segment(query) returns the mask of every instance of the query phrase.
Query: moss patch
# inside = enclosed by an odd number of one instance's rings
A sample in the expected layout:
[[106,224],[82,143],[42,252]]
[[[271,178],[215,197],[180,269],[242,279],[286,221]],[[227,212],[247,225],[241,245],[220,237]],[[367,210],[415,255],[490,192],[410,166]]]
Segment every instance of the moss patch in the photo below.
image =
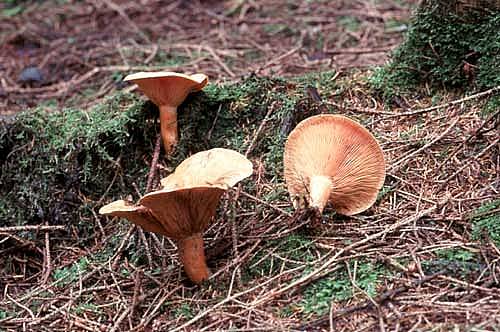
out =
[[[377,288],[384,276],[388,276],[390,272],[381,265],[375,264],[368,262],[363,262],[357,267],[356,276],[356,280],[351,281],[347,268],[344,267],[338,271],[333,273],[328,277],[322,279],[312,284],[306,288],[303,300],[300,304],[305,314],[314,313],[318,315],[324,315],[328,312],[333,301],[339,302],[348,300],[356,296],[366,297],[366,295],[373,297],[377,295]],[[350,270],[354,272],[354,266],[350,264]],[[367,294],[359,292],[360,289]],[[356,289],[353,285],[353,282],[356,284]]]
[[154,110],[144,111],[143,103],[131,95],[118,95],[109,99],[102,105],[88,112],[74,109],[68,109],[58,112],[46,112],[42,109],[34,109],[17,115],[13,123],[0,123],[0,154],[6,157],[1,161],[0,186],[0,226],[32,224],[36,224],[46,221],[52,224],[78,225],[85,216],[91,215],[92,202],[99,201],[106,193],[107,197],[118,195],[124,187],[132,188],[132,183],[141,183],[146,171],[141,161],[143,157],[151,152],[151,142],[155,134],[154,122],[150,121],[154,114]]
[[371,84],[386,97],[407,92],[416,85],[422,83],[429,83],[434,86],[467,87],[489,88],[500,84],[500,17],[500,13],[496,11],[479,13],[471,11],[466,13],[466,16],[454,14],[453,11],[443,12],[440,2],[430,2],[425,6],[420,8],[413,17],[404,42],[394,53],[390,65],[377,69],[371,78]]
[[500,199],[486,203],[476,210],[474,214],[471,219],[472,223],[472,235],[473,239],[478,240],[480,239],[485,240],[491,240],[498,247],[500,247]]

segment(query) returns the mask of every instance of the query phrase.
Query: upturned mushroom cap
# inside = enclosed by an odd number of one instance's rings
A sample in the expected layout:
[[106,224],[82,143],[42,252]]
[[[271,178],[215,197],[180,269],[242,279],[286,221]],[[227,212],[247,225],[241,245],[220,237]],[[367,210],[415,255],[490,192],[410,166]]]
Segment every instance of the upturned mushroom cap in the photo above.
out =
[[318,208],[321,212],[326,204],[330,203],[337,212],[346,215],[351,215],[359,213],[367,209],[375,202],[378,192],[384,183],[385,175],[385,163],[382,150],[371,133],[358,123],[346,117],[338,115],[323,114],[308,118],[297,125],[288,138],[285,146],[284,159],[284,173],[287,186],[295,207],[304,205],[304,199],[312,206]]
[[177,240],[180,259],[183,263],[186,273],[193,282],[198,283],[208,278],[210,273],[205,260],[202,234],[214,216],[221,196],[228,188],[234,185],[239,181],[251,175],[253,170],[252,163],[242,155],[234,151],[225,149],[213,149],[195,154],[181,163],[170,176],[162,180],[163,189],[147,194],[140,200],[140,204],[146,207],[161,224],[167,236]]
[[144,230],[164,235],[167,235],[165,230],[144,206],[136,206],[131,203],[124,200],[118,200],[104,206],[100,208],[99,213],[103,215],[107,215],[125,218],[131,221],[135,224],[142,227]]
[[208,278],[210,273],[205,260],[202,234],[216,213],[216,209],[221,196],[228,188],[234,185],[239,181],[251,175],[253,170],[252,163],[242,155],[234,151],[226,149],[213,149],[198,153],[187,159],[178,166],[173,174],[162,180],[163,189],[149,193],[141,198],[137,206],[121,200],[102,207],[99,212],[105,214],[124,217],[147,230],[161,234],[177,240],[179,256],[190,279],[195,283],[199,283]]
[[188,75],[172,72],[161,72],[140,72],[128,75],[124,79],[124,81],[132,81],[137,84],[140,90],[154,103],[159,107],[164,105],[172,107],[178,107],[185,99],[189,93],[199,91],[208,83],[208,77],[203,74]]
[[166,189],[206,186],[211,186],[223,189],[227,189],[233,186],[238,182],[251,175],[253,171],[252,163],[245,157],[239,153],[233,150],[220,148],[215,148],[210,150],[199,152],[191,156],[178,165],[174,173],[161,180],[162,186]]

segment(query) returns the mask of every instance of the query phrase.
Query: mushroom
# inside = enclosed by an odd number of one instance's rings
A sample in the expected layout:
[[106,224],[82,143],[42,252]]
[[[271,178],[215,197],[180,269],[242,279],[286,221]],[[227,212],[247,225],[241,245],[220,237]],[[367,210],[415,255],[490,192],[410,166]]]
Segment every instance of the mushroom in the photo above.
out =
[[298,124],[287,139],[284,154],[284,174],[286,183],[295,208],[303,207],[307,205],[316,209],[321,213],[329,202],[337,212],[346,215],[354,215],[367,209],[375,202],[378,192],[384,183],[385,175],[385,163],[383,153],[376,140],[369,131],[358,123],[344,116],[328,114],[323,114],[307,118]]
[[251,175],[253,171],[252,163],[242,155],[235,151],[226,149],[218,148],[197,153],[185,160],[176,168],[175,172],[162,180],[163,189],[146,194],[140,199],[138,206],[129,206],[120,201],[113,202],[101,208],[99,213],[123,217],[140,226],[146,230],[161,234],[177,241],[179,257],[189,278],[195,283],[199,283],[209,278],[210,273],[206,263],[202,234],[215,214],[218,203],[222,194],[238,182]]
[[161,132],[164,148],[167,154],[171,153],[178,141],[177,116],[177,108],[185,99],[189,93],[199,91],[208,83],[208,77],[203,74],[188,75],[172,72],[159,72],[140,72],[128,75],[124,79],[124,81],[132,81],[137,84],[140,90],[154,103],[159,107]]
[[137,206],[132,203],[128,201],[122,200],[118,200],[104,206],[100,208],[99,213],[103,215],[109,215],[128,219],[145,230],[151,232],[166,235],[165,231],[148,209],[143,206]]

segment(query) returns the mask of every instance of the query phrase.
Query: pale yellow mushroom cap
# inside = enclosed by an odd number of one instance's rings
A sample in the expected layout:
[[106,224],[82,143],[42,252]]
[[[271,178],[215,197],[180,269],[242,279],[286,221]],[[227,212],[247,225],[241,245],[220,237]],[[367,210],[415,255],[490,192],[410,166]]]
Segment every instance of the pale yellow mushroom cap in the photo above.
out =
[[253,173],[253,167],[251,162],[241,154],[233,150],[220,148],[215,148],[210,150],[199,152],[191,156],[178,165],[174,173],[161,180],[162,185],[165,189],[204,186],[213,186],[223,189],[227,189],[233,186],[238,182],[249,176]]

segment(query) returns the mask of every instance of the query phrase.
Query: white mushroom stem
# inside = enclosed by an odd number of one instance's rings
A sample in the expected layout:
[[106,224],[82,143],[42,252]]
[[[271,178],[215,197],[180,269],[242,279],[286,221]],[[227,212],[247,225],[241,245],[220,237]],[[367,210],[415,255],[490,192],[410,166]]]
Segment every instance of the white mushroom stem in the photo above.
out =
[[187,275],[194,283],[198,284],[205,280],[210,276],[210,272],[206,264],[206,260],[204,252],[204,243],[201,233],[196,233],[189,237],[178,241],[178,247],[179,257],[184,266]]
[[160,118],[161,134],[163,142],[164,148],[167,154],[170,154],[178,141],[177,124],[177,108],[171,106],[163,105],[159,107],[160,113]]
[[310,180],[310,206],[318,209],[321,214],[325,206],[329,199],[332,189],[332,183],[329,177],[325,176],[313,176]]

